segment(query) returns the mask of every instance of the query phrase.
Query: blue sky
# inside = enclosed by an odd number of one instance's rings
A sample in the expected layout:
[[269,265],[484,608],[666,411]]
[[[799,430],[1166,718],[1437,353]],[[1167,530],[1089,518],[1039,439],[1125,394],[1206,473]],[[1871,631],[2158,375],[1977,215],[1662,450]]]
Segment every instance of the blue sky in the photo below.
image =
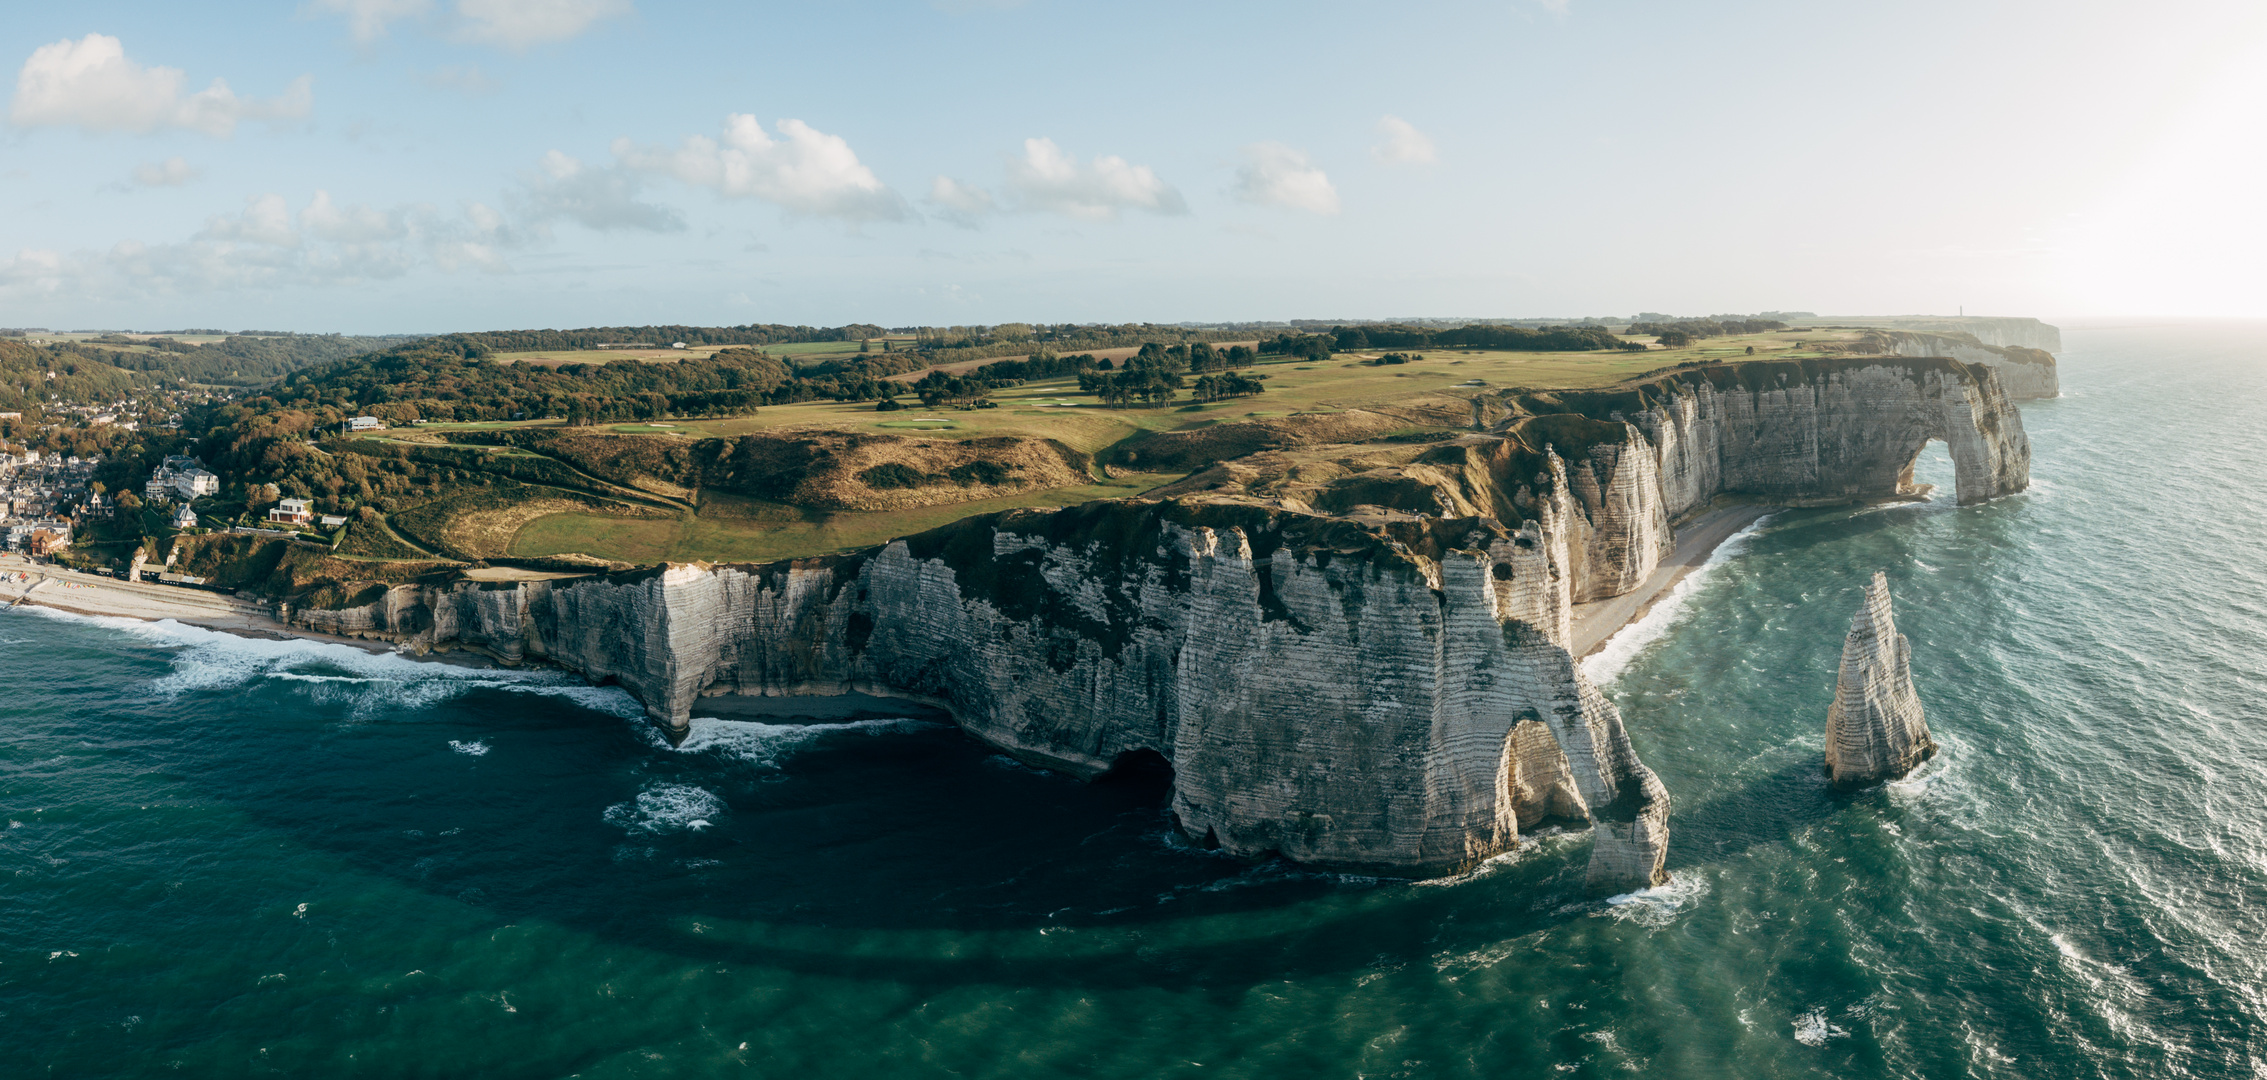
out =
[[2258,203],[2267,100],[2267,10],[2240,3],[1620,3],[1574,0],[1382,5],[1240,2],[1105,5],[1052,0],[696,5],[647,0],[317,0],[307,3],[8,5],[0,58],[16,70],[0,146],[0,325],[380,331],[661,322],[954,323],[1757,311],[2267,315],[2267,216]]

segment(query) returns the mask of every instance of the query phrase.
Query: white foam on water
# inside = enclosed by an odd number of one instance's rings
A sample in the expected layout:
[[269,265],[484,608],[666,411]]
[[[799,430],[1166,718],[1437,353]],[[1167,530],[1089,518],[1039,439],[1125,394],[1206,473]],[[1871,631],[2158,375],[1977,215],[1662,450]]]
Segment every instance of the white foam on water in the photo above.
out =
[[450,740],[448,744],[455,752],[469,756],[486,756],[492,749],[482,741],[469,741]]
[[625,717],[643,716],[643,709],[621,688],[590,686],[577,677],[560,671],[472,667],[415,659],[408,656],[307,639],[248,638],[166,620],[151,622],[108,616],[84,616],[35,607],[44,616],[119,630],[154,646],[173,649],[173,671],[150,684],[160,696],[177,697],[193,692],[230,689],[269,680],[294,684],[318,701],[348,704],[356,716],[421,709],[481,689],[564,698],[584,708]]
[[[876,736],[934,729],[945,725],[908,718],[864,720],[844,723],[792,725],[695,717],[691,719],[689,734],[674,750],[683,753],[715,752],[763,767],[775,767],[787,755],[825,737],[852,734]],[[644,728],[654,742],[667,746],[659,731],[646,724]]]
[[1794,1037],[1798,1042],[1808,1046],[1822,1046],[1831,1039],[1848,1037],[1849,1031],[1829,1022],[1824,1007],[1815,1007],[1793,1018]]
[[1646,647],[1665,636],[1680,615],[1693,592],[1723,562],[1743,552],[1764,524],[1774,516],[1767,513],[1728,537],[1716,547],[1702,564],[1694,568],[1655,601],[1642,617],[1617,631],[1599,649],[1580,661],[1583,673],[1595,684],[1609,683],[1620,675]]
[[611,806],[601,815],[606,822],[633,834],[657,834],[682,831],[696,831],[709,827],[727,812],[728,807],[722,798],[702,788],[681,784],[659,783],[650,786],[631,800]]
[[1698,871],[1686,871],[1676,875],[1665,885],[1608,897],[1597,914],[1650,927],[1663,927],[1673,922],[1677,916],[1695,907],[1711,888],[1709,880]]

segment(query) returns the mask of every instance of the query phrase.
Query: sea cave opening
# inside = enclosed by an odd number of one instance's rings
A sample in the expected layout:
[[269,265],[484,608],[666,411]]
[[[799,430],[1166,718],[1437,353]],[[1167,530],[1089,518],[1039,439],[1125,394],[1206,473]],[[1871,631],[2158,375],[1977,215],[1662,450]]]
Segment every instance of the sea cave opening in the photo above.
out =
[[1094,780],[1095,785],[1121,792],[1144,803],[1162,804],[1169,800],[1173,787],[1174,771],[1170,762],[1158,751],[1145,747],[1122,752],[1113,761],[1109,769]]

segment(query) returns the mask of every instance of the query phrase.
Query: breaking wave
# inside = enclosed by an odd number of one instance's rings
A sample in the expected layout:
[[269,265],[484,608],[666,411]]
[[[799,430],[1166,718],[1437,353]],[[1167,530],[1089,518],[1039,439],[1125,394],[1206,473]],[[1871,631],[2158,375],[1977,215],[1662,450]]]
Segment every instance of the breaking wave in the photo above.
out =
[[1642,617],[1619,629],[1595,652],[1581,660],[1582,671],[1594,683],[1609,683],[1621,674],[1647,646],[1664,637],[1681,615],[1686,604],[1695,591],[1723,562],[1742,553],[1761,529],[1775,515],[1765,514],[1722,541],[1700,565],[1695,567],[1655,601]]

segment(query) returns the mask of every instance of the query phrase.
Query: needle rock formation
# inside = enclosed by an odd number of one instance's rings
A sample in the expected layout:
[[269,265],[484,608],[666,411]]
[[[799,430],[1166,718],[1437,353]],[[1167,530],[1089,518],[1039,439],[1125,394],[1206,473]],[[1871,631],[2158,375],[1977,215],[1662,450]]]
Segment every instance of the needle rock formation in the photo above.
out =
[[1936,752],[1911,676],[1909,642],[1895,627],[1886,575],[1878,571],[1865,591],[1865,599],[1847,635],[1835,699],[1829,713],[1826,736],[1826,764],[1833,783],[1840,788],[1861,786],[1904,776]]

